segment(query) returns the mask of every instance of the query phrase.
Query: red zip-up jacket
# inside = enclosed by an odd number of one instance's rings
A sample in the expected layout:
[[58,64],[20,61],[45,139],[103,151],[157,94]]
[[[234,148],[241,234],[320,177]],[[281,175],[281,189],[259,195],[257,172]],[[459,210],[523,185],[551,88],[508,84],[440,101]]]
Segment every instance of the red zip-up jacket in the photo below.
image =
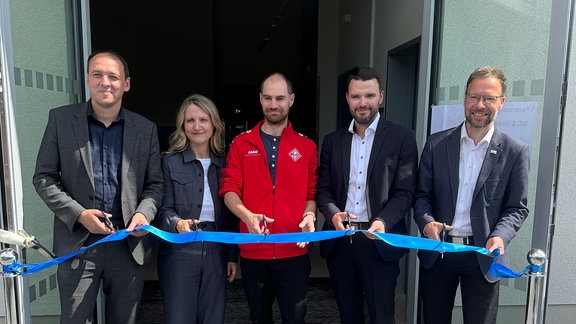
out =
[[[227,192],[235,192],[240,198],[247,209],[256,214],[263,214],[275,220],[267,224],[270,234],[299,232],[303,231],[299,227],[308,200],[315,200],[317,177],[318,156],[316,144],[306,136],[293,130],[290,121],[281,134],[277,163],[275,184],[273,186],[265,149],[260,136],[262,121],[251,130],[239,134],[232,142],[227,158],[227,164],[222,173],[222,179],[219,193],[222,197]],[[294,243],[257,243],[253,244],[239,244],[241,257],[255,259],[274,259],[292,257],[307,254],[307,248],[300,248]],[[240,233],[248,233],[247,225],[240,221]]]

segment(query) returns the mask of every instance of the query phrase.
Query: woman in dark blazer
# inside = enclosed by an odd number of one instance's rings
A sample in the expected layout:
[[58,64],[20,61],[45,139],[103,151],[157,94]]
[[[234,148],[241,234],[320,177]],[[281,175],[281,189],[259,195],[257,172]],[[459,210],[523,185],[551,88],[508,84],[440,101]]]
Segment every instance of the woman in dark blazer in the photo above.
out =
[[[222,167],[225,162],[223,137],[224,125],[213,102],[202,95],[194,94],[184,100],[177,114],[176,129],[170,138],[170,147],[162,159],[162,166],[166,190],[163,202],[156,220],[157,227],[169,232],[184,233],[200,230],[207,231],[238,231],[238,220],[228,211],[218,193]],[[158,274],[164,306],[164,323],[224,323],[226,280],[233,281],[236,273],[238,253],[237,246],[213,242],[194,242],[178,244],[160,241],[158,257]]]

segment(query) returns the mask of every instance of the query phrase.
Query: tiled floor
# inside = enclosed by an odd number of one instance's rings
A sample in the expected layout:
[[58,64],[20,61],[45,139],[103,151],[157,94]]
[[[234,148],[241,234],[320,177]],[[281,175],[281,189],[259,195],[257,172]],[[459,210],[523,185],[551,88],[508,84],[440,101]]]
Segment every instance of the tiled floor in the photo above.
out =
[[[310,281],[308,295],[308,310],[306,318],[306,323],[339,323],[338,310],[333,295],[332,289],[330,285],[329,278],[311,278]],[[241,282],[241,279],[236,279],[234,282],[228,285],[227,295],[226,316],[226,323],[235,324],[250,323],[247,304]],[[142,299],[139,320],[139,324],[151,324],[161,323],[162,315],[162,302],[157,281],[147,281],[145,287]],[[276,304],[274,306],[274,319],[276,323],[281,323],[279,311]]]
[[[310,244],[309,249],[311,258],[312,270],[308,292],[308,307],[306,319],[306,324],[333,324],[340,323],[338,309],[334,297],[325,261],[320,258],[317,244]],[[139,324],[157,324],[162,323],[162,301],[158,285],[155,261],[154,257],[152,261],[148,266],[149,270],[142,299],[139,317]],[[240,276],[227,286],[226,324],[242,324],[249,323],[249,312]],[[405,294],[397,293],[396,297],[396,324],[406,324],[405,305]],[[274,319],[275,323],[281,323],[279,310],[275,303],[274,308]],[[367,317],[367,309],[365,313]]]

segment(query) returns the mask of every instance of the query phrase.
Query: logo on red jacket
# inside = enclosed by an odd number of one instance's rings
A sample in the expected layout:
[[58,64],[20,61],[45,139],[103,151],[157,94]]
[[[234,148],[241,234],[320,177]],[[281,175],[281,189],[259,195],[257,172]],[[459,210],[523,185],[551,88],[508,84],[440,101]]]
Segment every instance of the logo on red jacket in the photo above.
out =
[[301,158],[302,156],[300,152],[295,148],[289,152],[289,155],[292,159],[295,162]]

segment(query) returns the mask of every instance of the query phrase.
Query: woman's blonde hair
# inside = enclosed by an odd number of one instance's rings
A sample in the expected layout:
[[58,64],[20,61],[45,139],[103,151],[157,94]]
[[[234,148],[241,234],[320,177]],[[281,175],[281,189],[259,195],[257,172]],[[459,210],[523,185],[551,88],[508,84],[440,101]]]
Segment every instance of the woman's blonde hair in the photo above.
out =
[[225,151],[224,140],[224,124],[213,101],[203,95],[197,94],[193,94],[185,99],[179,109],[176,118],[176,129],[170,136],[169,141],[170,147],[166,153],[181,152],[188,148],[189,142],[185,132],[185,119],[186,109],[192,104],[196,105],[209,116],[214,127],[214,131],[209,143],[211,151],[218,155],[224,155]]

